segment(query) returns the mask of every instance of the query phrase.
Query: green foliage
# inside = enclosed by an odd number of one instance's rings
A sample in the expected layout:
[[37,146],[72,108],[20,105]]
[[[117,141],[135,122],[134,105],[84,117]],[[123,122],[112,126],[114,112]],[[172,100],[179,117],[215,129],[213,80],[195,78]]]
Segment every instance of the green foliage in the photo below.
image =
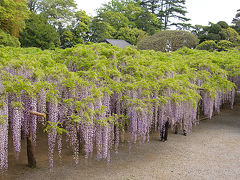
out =
[[223,28],[218,24],[211,23],[211,25],[208,29],[208,33],[218,34],[221,30]]
[[[195,106],[200,97],[198,93],[198,88],[204,88],[210,95],[214,99],[218,91],[225,92],[234,88],[234,84],[227,80],[240,74],[240,56],[238,51],[233,49],[226,52],[212,52],[193,50],[187,48],[183,48],[171,53],[167,53],[152,51],[137,51],[134,47],[129,47],[122,49],[103,43],[100,44],[84,45],[78,45],[73,48],[61,49],[57,49],[54,51],[42,51],[36,48],[22,48],[0,47],[0,79],[3,95],[8,93],[18,97],[25,95],[35,98],[37,93],[42,90],[46,91],[48,101],[52,103],[57,103],[64,107],[71,107],[73,110],[68,119],[73,126],[80,122],[93,125],[107,125],[115,123],[123,128],[125,123],[129,123],[129,120],[124,113],[124,109],[128,107],[134,107],[140,113],[144,111],[152,113],[152,107],[156,104],[164,104],[170,102],[188,102]],[[96,109],[92,108],[93,104],[97,102],[102,98],[114,94],[118,95],[123,107],[123,114],[108,116],[106,114],[106,107],[103,105]],[[49,122],[45,132],[57,131],[59,133],[67,133],[64,129],[64,124]],[[18,108],[22,108],[22,104],[14,99],[12,106]],[[4,71],[10,67],[13,68],[16,74],[11,74]],[[138,93],[138,98],[131,98],[129,92],[134,92]],[[64,92],[71,94],[72,98],[65,98],[61,95]],[[79,99],[80,93],[87,94],[83,98]],[[200,86],[196,85],[197,80],[203,82]],[[167,93],[169,89],[173,90],[171,94]],[[22,69],[25,69],[27,73],[22,73]]]
[[[200,42],[201,43],[205,41],[212,40],[216,42],[216,43],[222,40],[226,40],[232,42],[234,46],[238,46],[238,45],[240,42],[240,36],[233,28],[229,27],[227,23],[223,21],[219,21],[217,24],[211,23],[210,22],[210,26],[196,26],[194,31],[192,32],[199,38]],[[206,44],[208,44],[207,42]],[[212,44],[213,46],[213,43]]]
[[229,41],[225,40],[222,40],[217,43],[218,48],[220,51],[224,50],[225,51],[233,47],[233,43]]
[[19,36],[19,32],[22,30],[25,25],[24,19],[25,20],[28,16],[28,11],[27,7],[26,2],[25,0],[1,0],[0,3],[0,29],[4,30],[6,32],[15,37],[17,37]]
[[184,29],[189,29],[187,28],[192,25],[184,23],[188,21],[191,19],[186,18],[186,14],[187,12],[185,6],[185,0],[175,1],[164,0],[160,1],[156,0],[134,0],[137,2],[141,5],[143,9],[148,9],[148,11],[157,16],[157,17],[163,26],[163,29],[166,30],[173,26],[175,26],[179,29],[183,30]]
[[[77,6],[74,0],[28,0],[28,7],[32,14],[35,14],[35,17],[32,17],[28,22],[27,30],[24,32],[28,35],[26,39],[22,34],[22,38],[24,42],[24,47],[28,47],[32,46],[36,47],[40,47],[43,49],[52,49],[60,46],[64,48],[71,47],[77,43],[81,43],[85,41],[79,38],[83,32],[84,24],[80,24],[82,23],[81,12],[75,12]],[[34,24],[38,22],[40,24]],[[38,38],[42,36],[42,39]],[[34,29],[35,25],[37,28]]]
[[61,134],[65,133],[68,134],[69,132],[63,128],[62,123],[58,122],[55,123],[53,122],[48,121],[48,124],[44,130],[44,132],[49,133],[53,131],[55,131],[58,133],[56,134]]
[[70,25],[65,28],[59,28],[61,43],[61,47],[64,48],[71,47],[77,44],[81,44],[89,42],[88,41],[90,30],[89,28],[90,24],[90,18],[86,13],[85,11],[77,11],[76,13],[75,11],[75,16],[73,20],[71,25]]
[[135,45],[142,39],[146,36],[146,33],[143,31],[136,28],[131,29],[127,28],[121,28],[117,33],[117,35],[115,37],[118,39],[123,39],[130,43],[130,44]]
[[233,17],[232,23],[235,24],[234,28],[240,35],[240,9],[238,9],[236,14],[235,17],[234,19]]
[[35,14],[32,14],[28,20],[26,22],[26,27],[20,35],[20,40],[22,47],[38,47],[42,49],[54,49],[54,48],[59,46],[60,44],[58,35],[55,28],[47,22],[47,20],[44,16]]
[[142,50],[147,49],[151,49],[151,50],[167,52],[171,51],[175,51],[178,49],[183,48],[181,47],[195,48],[198,43],[198,39],[192,34],[188,32],[184,31],[180,31],[166,30],[167,31],[162,31],[157,33],[152,36],[147,37],[142,40],[138,45],[138,48]]
[[39,5],[37,11],[39,12],[48,19],[49,23],[55,26],[56,27],[60,25],[66,24],[70,21],[71,21],[74,16],[73,10],[76,8],[76,2],[75,4],[74,0],[41,0],[40,2],[39,0]]
[[211,40],[216,41],[216,42],[221,40],[221,36],[218,34],[212,33],[208,33],[205,37],[205,39],[206,41]]
[[4,125],[6,123],[5,119],[8,117],[4,115],[0,115],[0,125]]
[[125,16],[128,20],[128,26],[130,29],[135,28],[141,29],[149,34],[152,34],[161,27],[161,25],[157,17],[157,16],[150,12],[145,8],[142,8],[140,4],[137,1],[137,3],[132,0],[126,0],[128,1],[122,0],[113,0],[108,3],[104,4],[103,5],[99,10],[98,8],[98,14],[104,13],[108,11],[110,11],[116,13],[120,13]]
[[217,48],[217,44],[214,42],[216,41],[210,40],[206,41],[205,41],[199,44],[196,48],[197,49],[202,50],[206,50],[212,52],[216,50]]
[[20,45],[20,43],[18,39],[14,37],[9,34],[8,34],[2,30],[0,28],[0,45],[6,46],[19,47]]
[[230,26],[224,21],[220,21],[216,24],[221,26],[221,28],[226,29]]
[[240,36],[237,32],[237,31],[232,28],[228,27],[230,28],[224,29],[222,31],[225,37],[225,40],[227,40],[231,42],[236,46],[240,44]]
[[11,102],[11,107],[14,108],[19,109],[17,110],[23,109],[23,105],[22,102],[14,101]]
[[[90,28],[92,34],[90,38],[92,42],[100,42],[107,38],[112,38],[112,39],[121,37],[121,39],[131,42],[133,44],[137,43],[138,36],[143,36],[143,31],[152,35],[155,31],[159,30],[160,26],[159,21],[155,15],[149,12],[145,9],[142,9],[139,4],[134,2],[130,0],[128,1],[123,1],[113,0],[108,3],[104,4],[97,12],[97,16],[93,18]],[[136,37],[131,38],[128,36],[131,34]],[[123,31],[127,31],[124,33]]]
[[82,10],[75,12],[75,18],[76,18],[72,25],[73,29],[72,31],[74,32],[75,42],[78,43],[81,41],[82,41],[86,42],[88,37],[88,34],[90,30],[89,28],[90,22],[90,18],[86,13],[85,11],[80,11]]
[[116,33],[117,32],[112,26],[105,22],[99,21],[97,19],[93,19],[93,22],[92,20],[90,27],[91,25],[92,36],[91,34],[90,40],[94,42],[103,42],[105,39],[110,38],[114,38],[114,36]]

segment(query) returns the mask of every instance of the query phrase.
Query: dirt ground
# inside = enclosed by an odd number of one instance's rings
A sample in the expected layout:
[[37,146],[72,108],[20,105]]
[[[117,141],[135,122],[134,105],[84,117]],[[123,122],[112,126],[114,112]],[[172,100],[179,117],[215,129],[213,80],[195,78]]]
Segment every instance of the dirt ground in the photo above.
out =
[[153,134],[150,142],[143,144],[135,144],[130,151],[127,143],[121,143],[118,155],[112,152],[110,164],[105,161],[97,161],[94,154],[90,160],[85,160],[83,156],[80,157],[80,162],[77,166],[73,163],[70,151],[66,150],[63,153],[63,159],[61,163],[56,156],[55,165],[53,172],[49,171],[46,140],[38,143],[36,153],[38,168],[32,169],[26,167],[27,162],[26,157],[25,145],[23,145],[19,160],[14,160],[14,154],[10,151],[9,158],[9,169],[8,173],[0,177],[0,179],[41,180],[55,179],[62,180],[84,180],[88,179],[95,180],[109,180],[113,179],[120,180],[179,180],[222,180],[236,180],[240,179],[240,107],[235,107],[235,110],[225,110],[211,120],[201,121],[200,125],[194,128],[188,136],[176,135],[170,132],[168,142],[159,142],[159,134]]

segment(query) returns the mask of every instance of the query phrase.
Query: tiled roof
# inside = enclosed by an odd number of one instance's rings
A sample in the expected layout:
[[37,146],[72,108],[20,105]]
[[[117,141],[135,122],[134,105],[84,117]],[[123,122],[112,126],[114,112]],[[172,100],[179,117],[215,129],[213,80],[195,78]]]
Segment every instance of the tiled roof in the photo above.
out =
[[127,46],[131,46],[132,45],[124,40],[110,39],[105,39],[106,42],[112,45],[119,46],[117,47],[123,48]]

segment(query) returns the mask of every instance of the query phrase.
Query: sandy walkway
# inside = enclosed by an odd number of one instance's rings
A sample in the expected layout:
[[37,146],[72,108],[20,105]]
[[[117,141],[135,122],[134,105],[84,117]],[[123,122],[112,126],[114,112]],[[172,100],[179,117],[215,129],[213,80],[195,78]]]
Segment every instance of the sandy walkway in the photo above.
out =
[[64,159],[62,165],[57,159],[53,173],[49,173],[47,154],[47,149],[37,149],[38,169],[30,169],[25,167],[26,159],[25,152],[22,153],[19,161],[12,160],[14,155],[10,153],[10,169],[7,176],[1,178],[3,179],[18,179],[41,180],[53,179],[64,180],[106,179],[135,180],[144,179],[149,180],[153,179],[166,180],[175,180],[179,179],[184,180],[219,180],[224,179],[231,180],[240,179],[240,106],[232,111],[227,110],[216,116],[211,120],[202,121],[200,125],[195,128],[187,137],[180,135],[170,134],[168,142],[160,142],[158,138],[158,134],[155,133],[150,143],[140,145],[138,144],[132,147],[131,153],[129,153],[128,144],[122,144],[117,155],[113,153],[111,161],[108,165],[105,161],[96,161],[94,157],[87,162],[81,155],[80,163],[76,168],[72,163],[71,152],[65,151]]

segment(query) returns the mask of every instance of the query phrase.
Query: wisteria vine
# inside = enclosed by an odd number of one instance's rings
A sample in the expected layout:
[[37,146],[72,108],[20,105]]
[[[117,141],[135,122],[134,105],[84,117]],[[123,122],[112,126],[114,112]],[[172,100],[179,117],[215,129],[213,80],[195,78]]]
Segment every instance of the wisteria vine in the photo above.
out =
[[[2,53],[0,55],[0,140],[0,170],[8,170],[8,131],[11,131],[14,150],[17,158],[21,149],[21,130],[25,139],[31,132],[33,136],[33,141],[36,146],[38,126],[43,125],[48,135],[49,162],[52,169],[54,162],[54,151],[57,150],[60,157],[62,156],[63,138],[71,150],[74,161],[78,165],[80,152],[84,150],[85,158],[89,158],[95,151],[98,160],[105,159],[109,162],[111,150],[118,152],[119,142],[127,137],[130,144],[138,142],[143,143],[150,140],[150,132],[162,130],[168,121],[172,129],[177,128],[187,134],[194,126],[199,124],[199,114],[212,118],[214,112],[220,112],[222,105],[228,103],[233,109],[235,94],[235,88],[239,86],[240,72],[236,65],[240,58],[236,51],[209,55],[209,52],[203,52],[187,49],[183,49],[171,54],[151,51],[138,51],[132,47],[122,49],[105,44],[95,44],[91,45],[80,45],[70,49],[53,51],[43,51],[36,49],[0,48]],[[46,118],[37,116],[31,113],[32,111],[47,114]],[[224,59],[231,55],[232,61],[227,60],[227,65],[223,63]]]

